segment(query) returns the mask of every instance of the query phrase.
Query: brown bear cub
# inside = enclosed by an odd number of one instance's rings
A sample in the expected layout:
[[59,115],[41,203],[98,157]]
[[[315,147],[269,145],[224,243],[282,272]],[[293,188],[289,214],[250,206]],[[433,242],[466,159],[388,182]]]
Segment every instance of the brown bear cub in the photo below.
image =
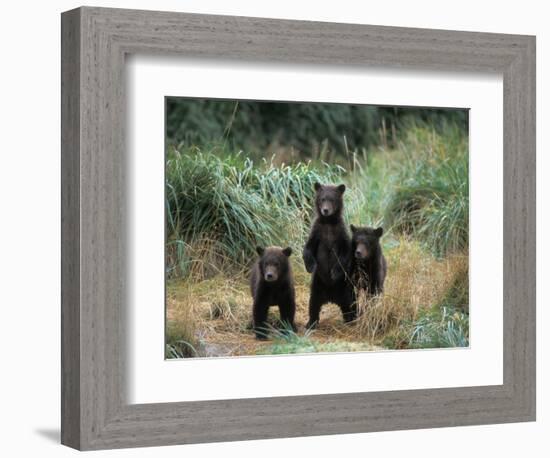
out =
[[387,264],[380,243],[380,239],[383,233],[383,228],[359,227],[351,225],[352,237],[352,251],[353,255],[352,272],[352,279],[353,283],[358,290],[362,290],[366,292],[368,296],[374,296],[382,293],[384,289],[384,283],[387,271]]
[[303,258],[307,272],[312,273],[309,308],[309,319],[307,327],[311,329],[317,326],[322,305],[331,302],[339,306],[342,312],[344,321],[349,322],[354,320],[356,316],[354,291],[350,280],[351,258],[351,242],[342,216],[344,203],[342,198],[346,188],[343,184],[338,186],[315,184],[316,198],[315,202],[316,216],[303,252]]
[[253,267],[251,272],[250,283],[253,300],[253,327],[257,339],[267,339],[267,320],[269,307],[277,305],[279,309],[281,323],[285,329],[290,328],[296,332],[296,328],[294,320],[296,308],[294,283],[289,258],[292,252],[290,246],[284,249],[275,246],[265,248],[257,247],[256,251],[260,257]]

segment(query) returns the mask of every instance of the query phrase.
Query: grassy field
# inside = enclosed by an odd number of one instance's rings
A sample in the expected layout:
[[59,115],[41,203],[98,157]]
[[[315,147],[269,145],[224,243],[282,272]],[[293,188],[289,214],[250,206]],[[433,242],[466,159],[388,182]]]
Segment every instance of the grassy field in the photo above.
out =
[[[321,151],[308,162],[293,162],[288,156],[293,152],[283,151],[268,160],[252,160],[243,153],[232,153],[221,145],[207,147],[170,147],[167,158],[167,331],[166,358],[299,353],[388,349],[468,346],[469,321],[468,306],[468,162],[467,138],[463,129],[450,125],[439,131],[424,127],[412,127],[391,147],[346,151],[345,157],[330,157],[330,151]],[[317,181],[324,183],[346,183],[345,218],[349,224],[384,226],[383,246],[389,268],[384,296],[370,301],[360,297],[361,316],[351,325],[343,325],[339,308],[333,305],[324,305],[319,328],[314,331],[306,330],[310,275],[305,272],[301,255],[313,214],[313,184]],[[249,269],[256,256],[255,245],[291,245],[295,252],[291,258],[295,279],[297,299],[297,333],[274,332],[270,341],[256,341],[251,330],[251,299],[248,284]],[[275,307],[271,316],[276,319]]]

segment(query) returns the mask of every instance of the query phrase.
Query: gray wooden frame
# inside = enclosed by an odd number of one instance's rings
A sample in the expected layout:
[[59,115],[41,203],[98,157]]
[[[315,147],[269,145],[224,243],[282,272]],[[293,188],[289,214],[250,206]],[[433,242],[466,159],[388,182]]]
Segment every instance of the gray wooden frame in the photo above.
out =
[[[530,421],[535,419],[535,37],[525,36],[281,20],[83,7],[62,13],[62,443],[81,450],[332,434],[479,424]],[[125,209],[125,55],[132,53],[173,54],[183,56],[356,66],[369,65],[453,71],[498,72],[504,77],[504,385],[491,386],[157,404],[128,405],[125,395],[126,226]]]

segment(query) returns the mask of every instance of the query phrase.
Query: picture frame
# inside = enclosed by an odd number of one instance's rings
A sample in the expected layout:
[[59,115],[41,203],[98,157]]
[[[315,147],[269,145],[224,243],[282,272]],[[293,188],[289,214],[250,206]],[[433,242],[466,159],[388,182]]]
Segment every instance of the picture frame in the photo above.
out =
[[[68,446],[82,450],[290,437],[527,421],[535,420],[536,385],[535,334],[535,164],[535,37],[529,36],[221,16],[83,7],[62,14],[61,40],[62,110],[62,343],[62,411],[61,442]],[[126,216],[125,55],[139,53],[247,60],[280,63],[302,63],[501,73],[504,86],[504,224],[503,385],[188,402],[145,404],[127,404],[125,352],[127,327],[125,321],[128,242],[125,238]]]

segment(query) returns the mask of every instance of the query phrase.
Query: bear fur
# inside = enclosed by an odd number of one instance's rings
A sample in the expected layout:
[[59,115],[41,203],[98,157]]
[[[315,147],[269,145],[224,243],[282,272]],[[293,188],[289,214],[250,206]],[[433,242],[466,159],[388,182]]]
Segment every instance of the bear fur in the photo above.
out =
[[294,322],[296,309],[295,298],[295,292],[292,272],[289,260],[292,251],[290,247],[284,248],[273,246],[268,248],[257,247],[256,251],[260,257],[253,266],[250,279],[251,292],[253,299],[253,327],[257,339],[267,339],[267,320],[269,307],[277,305],[280,313],[280,321],[284,327],[289,327],[296,332],[296,327]]
[[352,281],[357,290],[363,290],[370,297],[383,293],[385,280],[387,271],[387,263],[382,251],[380,240],[383,234],[383,228],[361,227],[356,227],[351,224],[352,238],[352,251],[353,255],[352,270]]
[[351,258],[351,241],[342,217],[344,204],[343,197],[346,187],[342,184],[337,186],[315,183],[316,198],[315,200],[316,216],[303,252],[303,258],[306,269],[312,276],[310,292],[308,329],[315,328],[318,324],[321,307],[328,302],[334,303],[340,307],[345,322],[353,321],[356,317],[354,291],[350,280]]

